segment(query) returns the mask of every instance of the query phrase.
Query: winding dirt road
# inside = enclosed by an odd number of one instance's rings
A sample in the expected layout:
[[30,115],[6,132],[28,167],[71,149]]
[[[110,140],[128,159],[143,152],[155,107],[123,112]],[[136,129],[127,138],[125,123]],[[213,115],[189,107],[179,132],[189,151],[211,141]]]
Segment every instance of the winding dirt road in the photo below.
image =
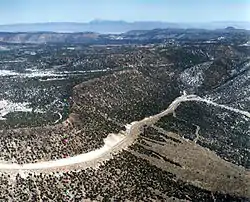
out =
[[229,110],[250,118],[250,112],[244,111],[230,107],[220,104],[215,103],[209,100],[204,99],[195,95],[183,95],[178,97],[171,103],[167,109],[156,115],[145,118],[140,121],[131,122],[133,123],[126,125],[126,131],[123,131],[118,134],[109,134],[108,137],[104,139],[104,146],[99,149],[86,153],[72,157],[63,159],[44,162],[33,163],[20,165],[21,164],[16,164],[0,163],[0,170],[6,172],[16,173],[31,172],[47,172],[64,170],[81,169],[91,167],[96,167],[102,163],[106,160],[111,159],[113,155],[123,150],[128,148],[136,139],[140,133],[143,126],[148,126],[152,125],[158,121],[159,119],[172,113],[173,114],[179,105],[183,102],[193,101],[200,102],[204,102],[211,105]]

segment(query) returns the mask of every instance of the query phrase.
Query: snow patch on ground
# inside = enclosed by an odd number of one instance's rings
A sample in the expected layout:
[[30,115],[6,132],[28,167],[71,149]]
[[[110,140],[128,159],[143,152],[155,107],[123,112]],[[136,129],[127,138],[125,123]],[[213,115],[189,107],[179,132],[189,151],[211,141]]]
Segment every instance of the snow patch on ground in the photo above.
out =
[[0,76],[3,76],[1,77],[6,76],[14,76],[18,75],[18,73],[11,70],[0,70]]
[[250,41],[247,42],[241,45],[242,46],[250,46]]
[[[240,72],[237,72],[236,75],[239,74],[238,76],[229,81],[218,88],[217,88],[216,92],[212,93],[210,96],[211,99],[219,103],[225,103],[229,106],[243,110],[249,111],[250,109],[250,63],[246,63],[240,70]],[[239,73],[245,71],[243,75]],[[233,94],[234,96],[231,95]]]
[[[6,100],[0,100],[0,120],[5,120],[7,119],[3,117],[12,112],[32,112],[32,108],[29,107],[29,104],[31,104],[26,102],[20,103],[14,103],[10,101]],[[41,113],[40,109],[35,111]]]
[[7,119],[3,117],[5,116],[11,112],[31,112],[32,110],[32,108],[28,107],[29,103],[26,102],[22,103],[14,103],[10,101],[6,100],[0,100],[0,120],[5,120]]
[[0,70],[0,75],[1,77],[12,76],[26,78],[30,78],[41,77],[39,78],[46,77],[51,77],[49,78],[58,77],[65,77],[71,74],[82,74],[89,73],[104,72],[110,70],[109,68],[105,69],[90,70],[84,71],[64,71],[58,72],[52,69],[48,70],[33,69],[29,68],[30,69],[26,69],[25,72],[17,72],[13,70]]
[[198,87],[202,85],[204,80],[204,71],[208,69],[213,62],[209,61],[211,62],[206,62],[192,67],[187,69],[180,75],[180,79],[184,84],[189,86],[192,87]]

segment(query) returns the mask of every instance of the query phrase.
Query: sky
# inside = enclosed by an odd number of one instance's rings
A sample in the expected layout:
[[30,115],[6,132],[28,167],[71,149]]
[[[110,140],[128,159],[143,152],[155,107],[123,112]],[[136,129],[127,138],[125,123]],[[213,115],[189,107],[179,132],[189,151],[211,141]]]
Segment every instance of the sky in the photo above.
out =
[[250,0],[0,0],[0,24],[28,23],[45,22],[88,22],[95,19],[111,20],[140,21],[154,21],[177,22],[200,22],[223,21],[250,21]]

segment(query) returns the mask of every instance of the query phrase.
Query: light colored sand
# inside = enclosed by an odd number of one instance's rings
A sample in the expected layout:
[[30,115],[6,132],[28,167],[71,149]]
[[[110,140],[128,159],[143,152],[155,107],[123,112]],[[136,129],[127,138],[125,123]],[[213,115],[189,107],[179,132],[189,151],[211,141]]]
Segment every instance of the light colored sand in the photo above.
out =
[[25,170],[50,169],[48,168],[67,166],[65,165],[71,164],[75,164],[93,160],[97,159],[110,150],[118,143],[122,141],[125,137],[124,135],[120,134],[109,134],[107,138],[104,139],[105,145],[99,149],[86,153],[76,156],[68,158],[58,160],[43,162],[26,164],[22,165],[16,164],[1,164],[1,169],[8,170],[8,169]]

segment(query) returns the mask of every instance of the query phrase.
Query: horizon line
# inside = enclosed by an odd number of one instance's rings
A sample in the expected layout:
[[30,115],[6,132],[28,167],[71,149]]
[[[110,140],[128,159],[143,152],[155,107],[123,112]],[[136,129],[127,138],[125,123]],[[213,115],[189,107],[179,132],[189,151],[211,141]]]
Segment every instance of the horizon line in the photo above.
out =
[[119,20],[98,19],[92,19],[94,20],[78,22],[79,21],[52,21],[34,22],[18,22],[10,23],[0,24],[0,26],[14,25],[18,25],[37,24],[44,24],[65,23],[84,24],[88,24],[92,22],[103,22],[107,21],[112,22],[123,22],[128,23],[147,22],[151,22],[164,23],[183,24],[194,24],[215,23],[250,23],[250,21],[231,21],[233,20],[223,21],[220,20],[216,21],[206,21],[202,22],[196,21],[184,22],[178,21],[180,22],[175,21],[171,21],[153,20],[137,20],[133,21]]

